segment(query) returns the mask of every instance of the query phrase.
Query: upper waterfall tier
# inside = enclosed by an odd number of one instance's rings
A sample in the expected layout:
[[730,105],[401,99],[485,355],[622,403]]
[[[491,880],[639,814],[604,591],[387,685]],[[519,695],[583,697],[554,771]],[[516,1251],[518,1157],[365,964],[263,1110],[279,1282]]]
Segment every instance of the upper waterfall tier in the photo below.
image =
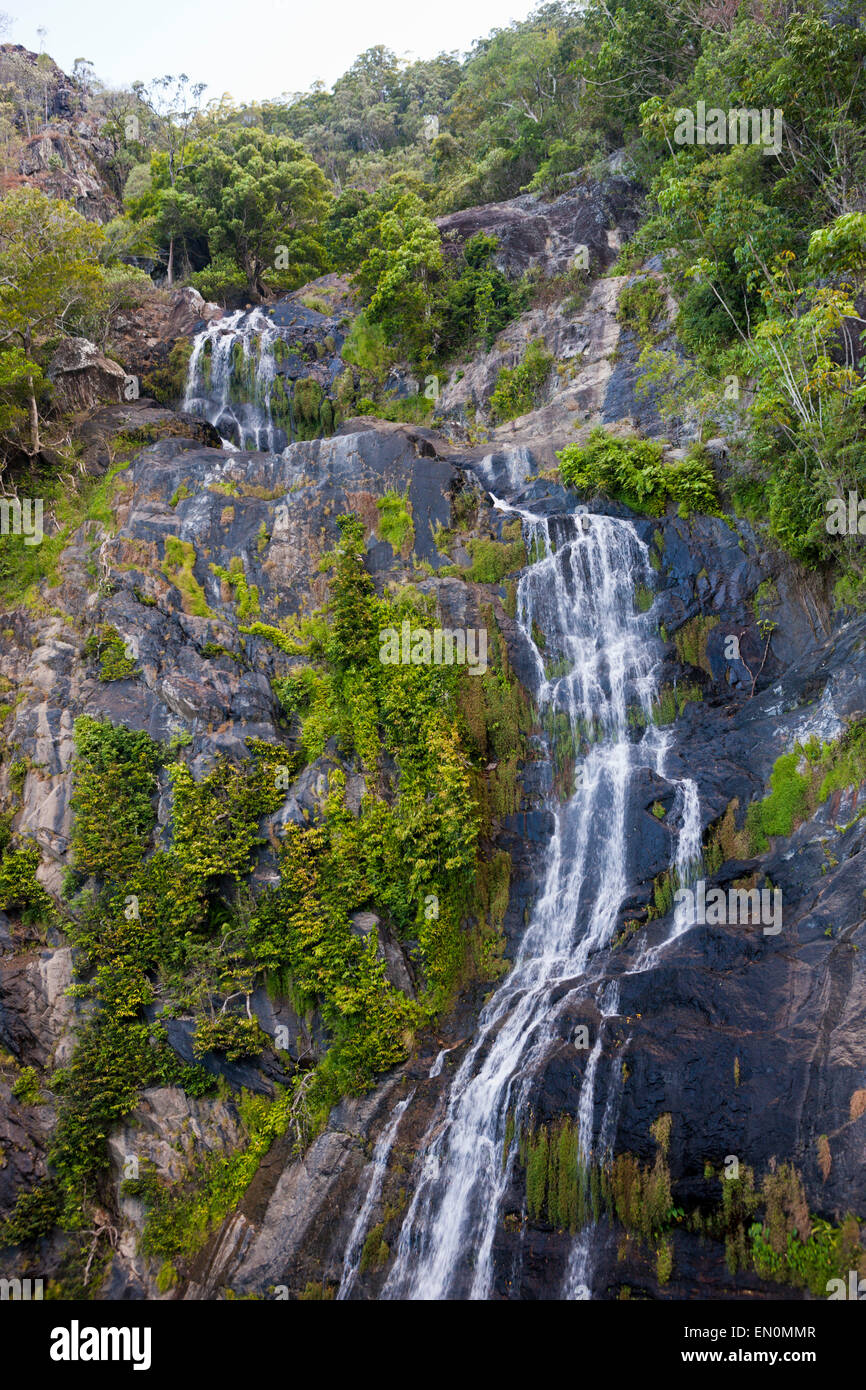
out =
[[342,384],[351,373],[339,354],[345,336],[339,321],[289,301],[266,309],[240,310],[211,321],[196,337],[190,358],[183,409],[213,423],[229,447],[280,453],[290,442],[332,432],[339,409]]

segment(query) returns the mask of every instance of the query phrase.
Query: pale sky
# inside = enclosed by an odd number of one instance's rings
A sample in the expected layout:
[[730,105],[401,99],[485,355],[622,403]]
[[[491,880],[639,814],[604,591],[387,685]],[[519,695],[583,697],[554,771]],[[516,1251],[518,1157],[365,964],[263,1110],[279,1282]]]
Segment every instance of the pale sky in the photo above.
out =
[[[109,85],[123,85],[169,73],[185,72],[194,81],[207,82],[206,100],[228,91],[236,100],[262,99],[308,88],[318,78],[330,87],[360,52],[380,42],[404,57],[429,58],[441,51],[466,51],[474,39],[527,15],[535,8],[534,0],[399,0],[205,0],[31,0],[0,0],[0,5],[14,20],[7,40],[38,51],[42,46],[67,73],[78,56],[92,60],[98,76]],[[36,32],[41,26],[47,31],[42,42]]]

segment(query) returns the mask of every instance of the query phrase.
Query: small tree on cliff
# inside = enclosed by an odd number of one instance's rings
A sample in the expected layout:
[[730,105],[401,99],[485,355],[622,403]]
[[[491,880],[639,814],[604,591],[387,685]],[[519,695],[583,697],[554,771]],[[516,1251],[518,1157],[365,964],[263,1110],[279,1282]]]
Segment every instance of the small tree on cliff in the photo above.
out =
[[243,272],[250,296],[261,297],[271,288],[293,288],[320,273],[328,263],[323,241],[324,225],[332,200],[324,174],[297,141],[253,128],[223,129],[215,139],[199,146],[179,183],[189,194],[207,231],[211,257],[230,257]]
[[65,202],[54,200],[32,187],[21,187],[0,200],[0,392],[10,391],[14,400],[6,400],[7,409],[23,399],[29,420],[29,444],[22,447],[33,457],[40,451],[38,394],[42,373],[37,351],[50,336],[68,331],[75,319],[100,298],[104,275],[98,259],[104,233]]

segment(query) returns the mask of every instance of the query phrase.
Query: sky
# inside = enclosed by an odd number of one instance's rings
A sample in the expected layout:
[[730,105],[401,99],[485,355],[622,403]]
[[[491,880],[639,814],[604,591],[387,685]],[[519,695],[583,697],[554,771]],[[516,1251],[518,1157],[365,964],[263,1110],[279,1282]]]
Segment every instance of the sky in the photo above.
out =
[[[305,90],[318,79],[330,87],[360,53],[379,42],[408,58],[429,58],[441,51],[466,51],[474,39],[531,13],[535,0],[403,0],[185,0],[25,0],[0,0],[0,7],[14,19],[7,40],[37,51],[44,48],[67,73],[77,57],[89,58],[102,82],[118,86],[168,73],[186,72],[193,81],[207,82],[206,100],[227,92],[240,102]],[[47,31],[42,40],[36,31],[41,27]]]

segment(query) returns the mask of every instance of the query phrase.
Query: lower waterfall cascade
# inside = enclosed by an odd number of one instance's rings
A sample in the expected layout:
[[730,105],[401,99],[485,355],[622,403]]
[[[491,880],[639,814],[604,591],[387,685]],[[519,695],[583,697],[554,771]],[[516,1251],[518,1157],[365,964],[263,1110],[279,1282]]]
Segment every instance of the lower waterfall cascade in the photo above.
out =
[[[453,1079],[443,1113],[437,1113],[416,1158],[416,1184],[381,1297],[388,1299],[490,1298],[493,1279],[493,1243],[503,1200],[513,1176],[516,1145],[506,1143],[506,1126],[519,1127],[531,1114],[534,1083],[552,1048],[560,1044],[560,1016],[575,996],[594,996],[603,1019],[617,1013],[618,985],[599,972],[629,888],[626,810],[629,785],[637,770],[650,768],[662,776],[671,735],[653,724],[652,706],[657,690],[657,645],[650,616],[635,612],[635,587],[652,581],[647,549],[631,522],[599,514],[543,517],[494,499],[499,508],[520,514],[528,556],[536,558],[522,574],[517,591],[517,620],[533,655],[536,672],[535,698],[542,714],[565,719],[569,737],[586,751],[576,765],[574,794],[554,811],[555,827],[547,853],[543,885],[510,972],[482,1012],[475,1037]],[[600,1133],[592,1133],[603,1042],[600,1029],[585,1063],[577,1104],[580,1151],[601,1157],[608,1153],[615,1129],[617,1102],[616,1067],[608,1080]],[[678,782],[674,817],[679,827],[672,870],[686,883],[696,871],[700,856],[700,806],[694,781]],[[590,1297],[592,1232],[577,1234],[560,1295],[567,1298]],[[407,1103],[400,1100],[385,1131],[390,1146]],[[353,1227],[350,1249],[358,1248],[363,1208]],[[688,926],[676,918],[671,940]],[[543,632],[544,657],[532,633]],[[339,1296],[346,1297],[351,1286],[345,1278]]]

